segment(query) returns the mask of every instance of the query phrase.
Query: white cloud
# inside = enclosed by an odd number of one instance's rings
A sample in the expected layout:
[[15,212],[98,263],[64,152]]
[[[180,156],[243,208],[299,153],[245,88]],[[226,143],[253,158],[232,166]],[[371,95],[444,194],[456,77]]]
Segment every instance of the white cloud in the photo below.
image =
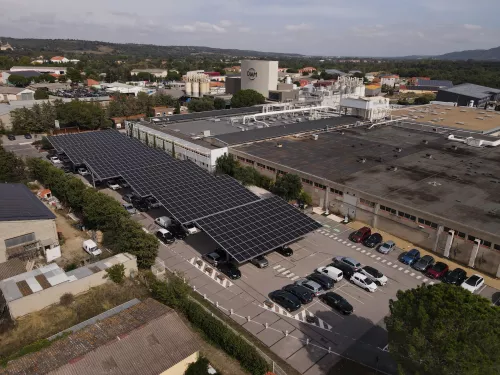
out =
[[248,27],[240,27],[239,26],[238,31],[242,33],[247,33],[251,31],[252,30]]
[[383,25],[377,24],[378,25],[370,26],[361,26],[353,27],[351,30],[354,35],[366,38],[381,37],[385,37],[389,35],[390,34],[385,28]]
[[232,22],[228,20],[222,20],[218,23],[223,27],[228,27],[233,25],[233,22]]
[[478,30],[483,28],[479,25],[469,24],[464,24],[464,28],[470,30]]
[[226,29],[222,27],[217,25],[204,22],[195,22],[192,24],[178,25],[174,25],[170,26],[171,31],[192,33],[199,32],[206,32],[225,33]]
[[310,30],[312,29],[311,25],[304,23],[300,23],[302,24],[294,24],[286,25],[285,28],[286,30],[291,31],[301,31]]

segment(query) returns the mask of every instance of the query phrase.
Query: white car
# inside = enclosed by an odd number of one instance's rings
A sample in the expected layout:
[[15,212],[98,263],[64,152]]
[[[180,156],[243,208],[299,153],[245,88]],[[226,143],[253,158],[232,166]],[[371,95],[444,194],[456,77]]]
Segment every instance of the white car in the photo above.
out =
[[335,281],[336,282],[340,282],[343,278],[343,272],[339,269],[332,266],[324,266],[316,269],[316,272],[323,274],[329,277]]
[[137,213],[137,211],[135,207],[131,204],[130,203],[126,203],[122,205],[127,212],[132,215]]
[[113,180],[108,180],[107,182],[107,186],[111,189],[115,191],[120,189],[121,188],[120,185],[119,185]]
[[479,275],[475,274],[466,279],[461,285],[461,287],[473,293],[474,293],[481,288],[484,284],[484,278]]
[[359,270],[359,273],[361,273],[369,278],[373,281],[378,285],[381,286],[386,285],[388,280],[386,276],[381,273],[381,272],[374,268],[369,266],[365,266]]
[[185,227],[189,235],[195,234],[200,232],[200,230],[193,224],[187,224]]
[[359,272],[355,272],[357,273],[354,273],[350,280],[353,283],[369,292],[374,292],[378,289],[376,284],[370,278],[363,274]]
[[89,171],[85,168],[81,168],[83,167],[79,168],[78,169],[78,174],[81,174],[79,175],[84,176],[89,175]]
[[56,156],[54,156],[50,158],[51,163],[56,164],[60,164],[63,162]]

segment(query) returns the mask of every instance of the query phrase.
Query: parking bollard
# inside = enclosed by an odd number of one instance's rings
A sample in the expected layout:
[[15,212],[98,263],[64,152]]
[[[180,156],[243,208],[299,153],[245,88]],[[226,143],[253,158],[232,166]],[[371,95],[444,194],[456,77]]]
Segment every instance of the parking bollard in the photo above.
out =
[[309,338],[307,338],[306,341],[306,345],[309,345]]
[[232,316],[233,312],[233,309],[230,309],[230,313]]
[[285,331],[285,336],[288,336],[288,330]]
[[328,352],[330,355],[331,351],[331,347],[328,347]]
[[268,323],[265,323],[265,328],[268,329]]

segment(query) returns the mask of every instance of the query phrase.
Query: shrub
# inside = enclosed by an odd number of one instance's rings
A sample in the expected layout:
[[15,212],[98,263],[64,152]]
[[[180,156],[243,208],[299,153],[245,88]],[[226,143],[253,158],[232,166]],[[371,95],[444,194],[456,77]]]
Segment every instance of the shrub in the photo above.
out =
[[60,305],[64,306],[68,306],[72,304],[74,301],[74,295],[70,293],[64,293],[60,298]]
[[[209,362],[205,357],[200,356],[198,360],[195,362],[190,364],[187,369],[184,375],[204,375],[208,374],[208,370]],[[215,373],[211,373],[214,375],[219,375],[218,371]]]
[[123,281],[125,277],[125,266],[122,264],[116,264],[111,267],[107,269],[106,268],[106,273],[105,277],[109,278],[109,279],[117,284],[121,284]]

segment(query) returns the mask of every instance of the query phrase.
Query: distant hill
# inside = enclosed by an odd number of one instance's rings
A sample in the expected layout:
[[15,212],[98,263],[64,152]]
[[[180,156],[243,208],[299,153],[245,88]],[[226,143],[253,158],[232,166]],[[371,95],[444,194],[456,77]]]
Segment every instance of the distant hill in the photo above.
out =
[[0,37],[0,40],[4,43],[8,43],[13,47],[15,51],[23,51],[35,53],[86,53],[105,54],[122,55],[144,57],[185,57],[195,55],[212,55],[234,57],[257,57],[261,58],[265,57],[269,58],[276,57],[299,57],[304,56],[299,54],[255,51],[250,50],[224,49],[196,46],[166,46],[143,44],[123,43],[112,43],[96,41],[79,40],[71,39],[23,39],[4,37]]
[[437,59],[450,60],[479,60],[486,61],[491,60],[496,61],[500,61],[500,46],[495,48],[488,49],[486,50],[482,49],[474,50],[468,50],[456,52],[453,52],[437,56],[433,57]]

